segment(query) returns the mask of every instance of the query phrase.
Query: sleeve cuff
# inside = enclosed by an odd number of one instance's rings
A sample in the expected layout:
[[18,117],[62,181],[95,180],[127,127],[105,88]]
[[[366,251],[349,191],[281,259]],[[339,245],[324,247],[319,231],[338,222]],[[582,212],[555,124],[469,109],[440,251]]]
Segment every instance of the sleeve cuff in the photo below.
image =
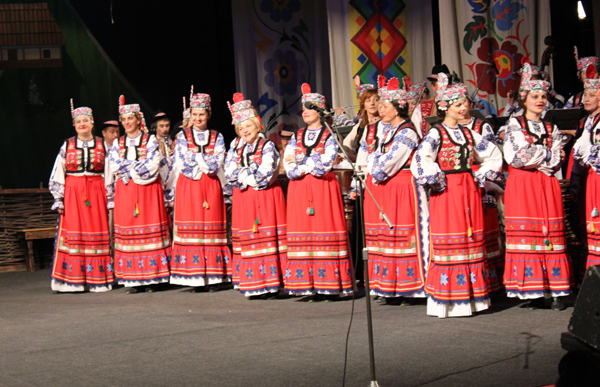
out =
[[55,199],[55,201],[51,208],[51,210],[63,209],[64,211],[64,204],[62,199]]

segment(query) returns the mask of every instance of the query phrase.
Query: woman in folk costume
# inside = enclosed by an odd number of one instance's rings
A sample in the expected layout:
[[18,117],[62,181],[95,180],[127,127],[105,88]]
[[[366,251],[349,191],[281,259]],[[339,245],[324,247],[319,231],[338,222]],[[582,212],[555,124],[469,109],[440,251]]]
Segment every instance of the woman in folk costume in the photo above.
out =
[[[438,115],[443,121],[430,129],[416,151],[410,168],[418,183],[431,188],[430,209],[431,257],[426,282],[426,291],[429,295],[427,313],[442,318],[446,317],[469,316],[473,313],[487,309],[490,305],[489,298],[488,266],[486,256],[481,190],[486,180],[502,182],[502,155],[497,147],[472,130],[458,124],[463,119],[468,108],[466,101],[466,88],[462,86],[449,86],[447,76],[443,73],[438,73],[437,105]],[[474,172],[471,166],[476,162],[480,163],[479,171]]]
[[600,160],[599,156],[600,146],[600,79],[594,79],[596,68],[591,63],[588,67],[588,76],[584,83],[584,90],[583,103],[588,116],[581,121],[582,132],[573,149],[573,154],[575,159],[586,173],[585,178],[585,218],[588,252],[586,268],[592,265],[600,265],[600,220],[598,208],[600,204]]
[[[351,266],[348,254],[348,241],[342,200],[338,182],[331,170],[338,151],[338,146],[329,132],[321,123],[319,115],[316,110],[307,109],[303,106],[303,119],[307,126],[298,130],[287,146],[284,155],[285,170],[290,180],[287,199],[288,241],[288,260],[284,278],[286,292],[295,295],[307,295],[316,294],[313,300],[332,299],[340,295],[351,294],[353,290]],[[311,93],[309,84],[302,84],[302,103],[311,102],[321,108],[325,108],[325,99],[321,94]]]
[[[419,196],[410,167],[411,161],[420,139],[408,114],[408,92],[399,86],[399,82],[395,77],[388,82],[386,90],[382,91],[382,121],[384,134],[375,148],[368,154],[368,169],[367,183],[370,187],[377,186],[379,204],[393,226],[391,230],[370,196],[365,195],[365,222],[368,237],[367,244],[370,253],[369,264],[369,275],[372,295],[383,297],[388,304],[402,301],[402,297],[425,297],[424,287],[428,253],[428,244],[421,245],[420,220],[427,222],[427,198],[422,187],[418,187],[423,194]],[[419,211],[421,203],[424,213]]]
[[[408,111],[409,118],[411,117],[415,110],[420,104],[424,91],[426,87],[426,82],[421,82],[416,84],[412,84],[412,80],[409,76],[405,76],[403,79],[405,89],[407,93]],[[420,138],[424,137],[420,127],[417,131]]]
[[355,160],[364,132],[365,127],[371,124],[376,123],[379,119],[378,108],[379,97],[374,85],[368,84],[361,84],[358,74],[355,78],[357,97],[359,101],[359,111],[357,115],[358,123],[352,123],[353,127],[344,140],[343,143],[344,148],[352,160]]
[[242,93],[235,93],[234,103],[231,107],[234,122],[241,141],[237,144],[233,143],[228,154],[225,169],[226,178],[235,188],[232,212],[232,239],[236,239],[237,258],[233,263],[240,268],[234,268],[237,278],[240,292],[251,299],[276,297],[282,285],[282,268],[285,268],[287,246],[286,223],[286,206],[282,190],[277,178],[279,171],[279,153],[275,144],[261,136],[262,128],[259,118],[250,100],[244,100]]
[[194,94],[190,101],[191,127],[185,128],[178,134],[175,154],[174,183],[175,181],[174,240],[171,267],[171,283],[202,288],[197,290],[205,290],[208,285],[210,291],[219,291],[218,284],[229,281],[228,274],[228,266],[231,254],[227,242],[225,206],[221,183],[217,175],[225,157],[225,148],[223,136],[215,130],[207,129],[207,124],[211,115],[210,98],[209,94]]
[[71,114],[77,135],[68,139],[64,142],[56,159],[49,182],[49,189],[55,200],[52,209],[59,212],[59,222],[51,275],[51,289],[58,292],[75,292],[87,290],[94,292],[111,291],[114,278],[111,262],[106,189],[104,176],[108,176],[107,162],[105,164],[106,151],[103,139],[92,135],[94,121],[90,107],[80,107],[75,110],[71,99]]
[[[501,290],[503,285],[502,277],[504,270],[504,256],[500,244],[500,226],[496,204],[496,194],[502,195],[504,191],[502,187],[490,181],[486,181],[482,191],[482,200],[484,220],[484,230],[486,245],[487,258],[489,269],[489,276],[490,292],[493,293]],[[492,127],[486,122],[470,115],[470,109],[473,104],[469,97],[466,95],[468,107],[464,120],[459,121],[461,125],[479,134],[487,141],[496,144],[496,139]],[[480,167],[476,162],[472,167],[472,171],[478,171]]]
[[363,112],[364,108],[360,102],[362,96],[364,92],[370,89],[374,89],[376,87],[371,84],[361,84],[360,76],[356,75],[354,78],[354,82],[356,87],[357,98],[359,101],[360,108],[358,112],[351,120],[345,112],[344,108],[338,107],[334,109],[335,115],[334,122],[332,126],[336,127],[343,126],[354,126],[360,122],[361,118],[364,122]]
[[[111,149],[109,156],[110,175],[109,208],[114,209],[115,273],[118,283],[128,287],[128,293],[136,293],[146,286],[146,291],[154,291],[154,284],[169,282],[169,262],[171,250],[169,223],[166,211],[164,185],[169,174],[167,161],[160,150],[156,137],[147,133],[144,117],[138,104],[125,105],[124,96],[120,96],[119,109],[120,120],[126,132]],[[113,196],[112,187],[114,187],[114,203],[112,202]]]
[[532,80],[530,66],[526,63],[523,70],[520,92],[520,99],[524,109],[524,115],[509,119],[505,138],[504,157],[509,166],[509,176],[505,191],[506,259],[504,277],[504,282],[508,296],[531,300],[529,307],[533,309],[544,306],[544,297],[555,297],[551,309],[560,310],[564,309],[564,305],[558,297],[570,294],[571,262],[566,253],[566,239],[561,191],[558,180],[553,176],[559,169],[564,157],[563,147],[569,137],[561,134],[558,128],[542,120],[541,115],[547,103],[548,82],[541,80]]

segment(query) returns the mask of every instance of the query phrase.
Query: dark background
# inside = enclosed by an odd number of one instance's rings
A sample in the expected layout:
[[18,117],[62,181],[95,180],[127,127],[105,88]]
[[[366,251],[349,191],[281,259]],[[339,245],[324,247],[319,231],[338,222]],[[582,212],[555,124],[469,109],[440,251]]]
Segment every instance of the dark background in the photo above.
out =
[[[225,101],[231,101],[235,88],[235,72],[231,2],[227,0],[217,1],[195,1],[171,0],[155,1],[91,0],[69,0],[92,34],[119,70],[153,110],[161,109],[171,116],[174,121],[182,120],[182,97],[189,99],[190,87],[193,83],[195,92],[210,93],[213,103],[213,116],[208,126],[218,130],[228,139],[233,139],[234,134],[230,114]],[[111,22],[111,2],[113,23]],[[147,117],[148,124],[152,121]]]
[[[227,143],[235,136],[226,103],[236,91],[235,78],[236,69],[233,41],[232,9],[230,0],[211,1],[69,0],[47,0],[51,10],[67,18],[69,13],[75,12],[123,77],[137,93],[138,97],[112,77],[113,83],[102,87],[101,94],[96,86],[86,89],[82,87],[89,79],[77,79],[73,84],[64,84],[75,74],[85,74],[85,59],[82,67],[79,58],[65,53],[63,69],[6,70],[0,80],[0,130],[2,137],[0,144],[0,185],[4,188],[29,188],[47,185],[53,162],[63,140],[74,134],[68,110],[68,98],[75,98],[75,106],[87,105],[93,107],[98,129],[102,120],[110,117],[117,119],[117,100],[120,93],[128,94],[125,103],[140,103],[150,125],[154,110],[160,109],[168,113],[174,121],[181,121],[182,96],[189,97],[190,85],[194,84],[196,92],[210,93],[213,103],[213,116],[208,125],[224,134]],[[573,46],[578,45],[580,57],[595,55],[593,16],[593,5],[600,7],[597,0],[583,0],[589,18],[580,21],[577,16],[577,0],[550,0],[554,46],[554,88],[565,97],[582,89],[576,74]],[[43,107],[27,107],[27,85],[32,74],[37,74],[42,96],[47,104]],[[86,34],[71,26],[72,30],[62,32],[71,39],[86,39]],[[435,41],[436,61],[440,59],[439,36]],[[440,17],[436,12],[439,0],[433,0],[434,21]],[[14,3],[32,3],[40,0],[8,0]],[[94,66],[94,71],[107,71],[105,66]]]

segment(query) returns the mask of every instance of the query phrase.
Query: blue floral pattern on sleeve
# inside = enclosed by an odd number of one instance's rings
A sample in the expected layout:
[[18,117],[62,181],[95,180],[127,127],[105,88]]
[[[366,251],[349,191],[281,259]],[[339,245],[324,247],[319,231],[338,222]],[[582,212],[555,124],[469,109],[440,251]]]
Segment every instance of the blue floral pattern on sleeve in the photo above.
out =
[[[372,177],[379,182],[387,181],[390,177],[384,170],[384,169],[399,151],[411,152],[419,146],[414,140],[407,136],[410,129],[404,129],[394,135],[393,144],[389,152],[383,154],[384,144],[381,144],[381,149],[376,151],[372,156],[373,158],[373,167],[371,173]],[[403,148],[399,145],[405,146]]]
[[[294,166],[291,170],[287,171],[287,175],[289,179],[294,180],[295,180],[299,178],[304,175],[300,172],[298,167],[305,164],[306,157],[304,157],[302,162],[298,163],[298,156],[296,156],[296,166]],[[287,146],[295,149],[297,146],[297,142],[295,136],[292,136],[291,140]]]
[[[157,157],[162,157],[159,146],[157,141],[148,141],[147,148],[147,155],[145,159],[134,162],[132,167],[138,174],[142,179],[147,180],[153,178],[155,174],[153,175],[149,170],[147,164],[152,161]],[[158,170],[154,173],[158,173]]]
[[[322,154],[315,152],[311,153],[311,158],[315,163],[314,167],[310,173],[316,177],[320,177],[326,174],[332,168],[334,160],[336,159],[339,148],[334,138],[330,136],[326,141],[324,153]],[[330,156],[327,155],[328,152],[332,152]]]
[[[266,189],[269,185],[270,181],[273,176],[277,163],[279,157],[279,153],[272,141],[268,141],[264,146],[262,152],[262,163],[266,162],[265,160],[266,156],[271,156],[272,160],[271,164],[267,166],[262,164],[260,165],[254,162],[251,163],[248,170],[248,175],[253,175],[256,183],[255,189],[259,190]],[[265,172],[264,173],[259,170],[259,167],[264,167],[260,168]]]
[[202,153],[193,154],[192,159],[195,161],[197,157],[201,157],[209,169],[208,175],[214,175],[218,172],[219,166],[219,160],[220,156],[224,153],[225,147],[224,140],[223,136],[219,133],[215,142],[214,149],[214,154],[210,155]]

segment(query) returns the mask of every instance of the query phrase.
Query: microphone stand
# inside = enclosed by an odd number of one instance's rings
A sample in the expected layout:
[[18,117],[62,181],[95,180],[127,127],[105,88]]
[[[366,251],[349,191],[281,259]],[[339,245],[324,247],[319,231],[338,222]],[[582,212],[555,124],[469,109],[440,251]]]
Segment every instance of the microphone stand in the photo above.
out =
[[335,132],[326,121],[327,115],[325,111],[318,111],[320,116],[321,122],[325,125],[337,144],[352,167],[354,178],[360,180],[359,189],[359,199],[362,211],[361,214],[361,221],[363,245],[362,258],[364,262],[365,286],[365,293],[367,312],[368,334],[371,381],[369,387],[380,387],[376,379],[376,375],[374,353],[373,328],[372,324],[371,301],[370,297],[369,276],[368,259],[369,255],[366,243],[365,236],[364,215],[364,205],[362,187],[364,187],[372,199],[389,228],[392,229],[393,225],[376,200],[369,188],[365,183],[364,177],[357,169],[355,164],[351,162],[346,151],[340,142]]
[[[496,68],[495,63],[494,61],[493,65],[488,62],[484,63],[491,68],[485,72],[485,75],[482,80],[481,80],[477,86],[476,90],[472,93],[471,97],[471,101],[474,101],[474,98],[487,78],[490,72],[492,66],[495,70]],[[484,67],[484,71],[486,69],[485,65]]]

